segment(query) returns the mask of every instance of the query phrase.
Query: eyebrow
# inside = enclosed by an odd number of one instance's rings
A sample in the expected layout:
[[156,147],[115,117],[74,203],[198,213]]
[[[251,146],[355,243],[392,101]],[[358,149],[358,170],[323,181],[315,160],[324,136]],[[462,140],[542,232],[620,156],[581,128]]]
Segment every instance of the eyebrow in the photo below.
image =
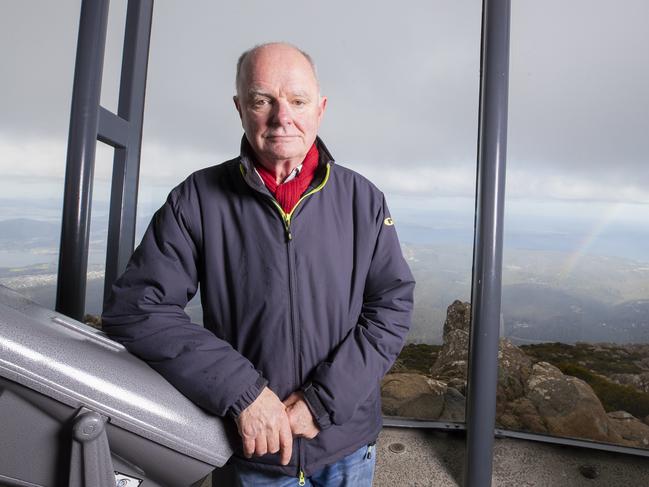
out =
[[[264,91],[251,88],[253,89],[248,90],[247,94],[249,97],[253,97],[257,96],[261,97],[274,98],[274,95]],[[289,96],[294,96],[306,98],[310,99],[311,97],[307,91],[299,90],[300,91],[291,92]]]
[[249,97],[260,96],[267,97],[271,98],[273,96],[268,93],[263,91],[253,89],[249,89],[251,90],[248,90],[247,94]]

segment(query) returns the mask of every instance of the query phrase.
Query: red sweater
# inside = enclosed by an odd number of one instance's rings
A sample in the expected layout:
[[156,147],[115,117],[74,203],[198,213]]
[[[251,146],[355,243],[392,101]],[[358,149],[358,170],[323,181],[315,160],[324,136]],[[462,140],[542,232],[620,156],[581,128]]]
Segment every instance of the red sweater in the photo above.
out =
[[318,150],[314,142],[302,163],[302,167],[297,176],[287,182],[276,184],[275,175],[255,160],[255,167],[266,186],[282,208],[288,214],[294,207],[311,182],[315,173],[318,164],[319,156]]

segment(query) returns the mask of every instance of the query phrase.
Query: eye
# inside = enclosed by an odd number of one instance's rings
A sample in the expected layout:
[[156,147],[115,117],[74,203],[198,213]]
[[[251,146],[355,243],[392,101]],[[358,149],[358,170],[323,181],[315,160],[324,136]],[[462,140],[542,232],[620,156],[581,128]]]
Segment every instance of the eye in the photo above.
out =
[[306,105],[306,101],[305,100],[297,99],[295,100],[293,100],[293,104],[297,106],[302,106]]

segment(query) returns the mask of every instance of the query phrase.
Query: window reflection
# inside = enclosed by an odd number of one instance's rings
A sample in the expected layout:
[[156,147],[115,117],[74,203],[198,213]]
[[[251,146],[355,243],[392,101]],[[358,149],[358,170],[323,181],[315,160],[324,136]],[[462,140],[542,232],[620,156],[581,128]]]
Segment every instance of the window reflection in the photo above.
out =
[[41,3],[36,10],[33,4],[17,2],[3,9],[0,24],[3,40],[0,44],[0,57],[3,61],[2,96],[0,103],[0,223],[0,284],[11,288],[46,307],[54,308],[61,225],[61,212],[70,106],[79,18],[80,2]]
[[[649,146],[645,135],[649,129],[649,70],[636,59],[649,60],[643,45],[649,38],[642,20],[649,15],[648,5],[633,1],[612,13],[607,2],[575,2],[572,7],[588,12],[577,36],[574,25],[567,20],[564,2],[522,2],[512,6],[512,40],[509,148],[502,303],[504,347],[516,353],[501,353],[497,423],[503,428],[645,448],[649,447],[649,387],[649,246],[649,198],[646,163]],[[561,13],[561,19],[552,22],[552,37],[541,27]],[[615,24],[625,28],[601,29]]]

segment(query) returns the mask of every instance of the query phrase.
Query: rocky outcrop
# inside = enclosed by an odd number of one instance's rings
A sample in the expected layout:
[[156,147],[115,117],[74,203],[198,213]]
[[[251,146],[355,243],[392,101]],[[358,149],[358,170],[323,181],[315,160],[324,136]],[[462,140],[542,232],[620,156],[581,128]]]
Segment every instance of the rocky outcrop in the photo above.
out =
[[527,382],[525,394],[525,398],[533,405],[539,417],[539,421],[545,426],[545,432],[558,436],[592,439],[596,441],[613,442],[620,442],[622,438],[612,426],[601,403],[589,385],[585,382],[577,378],[565,375],[557,368],[545,361],[532,365],[532,372]]
[[384,414],[389,415],[410,418],[434,420],[463,421],[464,417],[464,396],[444,382],[426,377],[420,374],[410,373],[393,373],[386,376],[382,383],[382,401]]
[[644,423],[626,411],[616,411],[608,413],[608,417],[612,426],[616,432],[623,440],[627,445],[645,448],[649,447],[649,426]]
[[463,392],[465,391],[467,372],[471,309],[470,304],[455,300],[448,308],[443,330],[443,346],[438,355],[436,360],[431,369],[431,376],[447,382],[454,381],[456,387]]
[[[563,374],[561,370],[547,362],[537,361],[506,339],[500,339],[499,356],[497,424],[503,428],[612,443],[643,448],[649,448],[649,416],[644,422],[624,411],[611,412],[607,414],[601,402],[589,384],[578,378]],[[385,414],[412,418],[447,421],[463,421],[465,413],[465,400],[471,308],[469,303],[456,301],[449,306],[443,332],[444,343],[431,367],[429,376],[416,373],[391,373],[383,380],[382,393]],[[608,377],[622,384],[627,384],[645,392],[649,390],[649,372],[638,374],[617,374]],[[619,354],[624,352],[634,359],[638,356],[637,350],[621,351],[600,343],[594,353]],[[649,366],[636,359],[635,366]]]

